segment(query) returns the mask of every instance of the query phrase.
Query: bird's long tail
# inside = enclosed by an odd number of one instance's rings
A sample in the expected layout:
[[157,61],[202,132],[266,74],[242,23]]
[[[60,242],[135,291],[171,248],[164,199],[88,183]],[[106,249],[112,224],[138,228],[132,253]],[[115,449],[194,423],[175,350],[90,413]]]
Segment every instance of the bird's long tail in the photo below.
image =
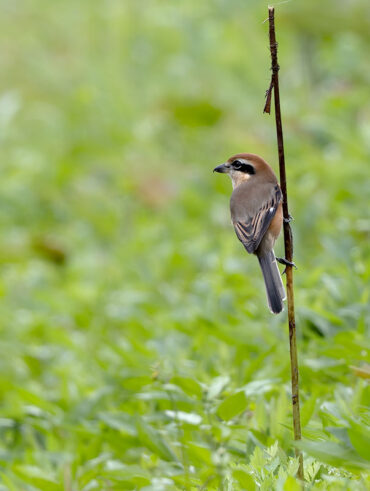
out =
[[283,310],[283,300],[285,300],[286,296],[281,277],[273,250],[272,250],[258,257],[260,265],[264,278],[269,308],[272,313],[277,314]]

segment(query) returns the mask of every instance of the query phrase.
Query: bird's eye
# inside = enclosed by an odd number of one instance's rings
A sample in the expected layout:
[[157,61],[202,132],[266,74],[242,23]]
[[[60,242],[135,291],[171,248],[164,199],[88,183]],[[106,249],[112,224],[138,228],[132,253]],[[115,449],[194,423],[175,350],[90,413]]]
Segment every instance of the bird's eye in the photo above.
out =
[[237,160],[233,162],[233,167],[236,169],[240,169],[242,165],[243,164],[239,161]]

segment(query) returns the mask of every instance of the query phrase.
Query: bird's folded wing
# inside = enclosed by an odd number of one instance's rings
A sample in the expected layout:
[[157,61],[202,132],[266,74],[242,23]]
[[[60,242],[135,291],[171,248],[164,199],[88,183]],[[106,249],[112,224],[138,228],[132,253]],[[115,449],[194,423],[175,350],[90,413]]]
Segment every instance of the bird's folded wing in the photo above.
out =
[[234,221],[234,228],[237,236],[249,253],[255,252],[266,232],[277,210],[278,206],[282,199],[282,193],[280,188],[277,184],[274,189],[274,193],[270,200],[266,201],[253,216],[246,216],[245,220]]

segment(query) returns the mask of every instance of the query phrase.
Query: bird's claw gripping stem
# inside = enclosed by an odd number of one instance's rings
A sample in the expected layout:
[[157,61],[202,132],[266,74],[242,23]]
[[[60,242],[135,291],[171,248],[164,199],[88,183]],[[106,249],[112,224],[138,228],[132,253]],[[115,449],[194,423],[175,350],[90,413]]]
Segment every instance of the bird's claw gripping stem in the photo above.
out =
[[288,218],[286,218],[284,217],[283,219],[285,223],[289,223],[295,219],[293,218],[289,213]]
[[[286,266],[290,266],[296,268],[294,269],[298,269],[294,262],[291,262],[287,260],[284,258],[280,258],[276,257],[276,261],[277,261],[281,264],[285,265]],[[285,274],[286,270],[286,268],[285,268],[282,274]]]

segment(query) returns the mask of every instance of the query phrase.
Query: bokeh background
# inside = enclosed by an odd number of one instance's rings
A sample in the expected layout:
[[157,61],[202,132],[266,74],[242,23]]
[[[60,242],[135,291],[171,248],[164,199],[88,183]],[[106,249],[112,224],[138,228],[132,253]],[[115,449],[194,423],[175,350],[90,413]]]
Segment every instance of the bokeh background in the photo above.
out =
[[[0,490],[48,490],[139,489],[151,490],[198,489],[297,490],[296,467],[291,441],[290,376],[286,313],[275,318],[269,313],[257,261],[245,254],[231,227],[228,206],[231,184],[223,175],[212,175],[212,169],[234,153],[245,151],[261,154],[277,170],[274,116],[263,115],[264,95],[270,81],[267,2],[254,0],[173,1],[167,0],[93,0],[87,1],[3,0],[0,22],[0,224],[1,228],[0,325]],[[296,263],[295,284],[306,475],[308,489],[369,489],[369,388],[366,383],[369,355],[369,171],[370,145],[369,62],[370,12],[367,0],[291,1],[276,5],[282,105],[290,207],[292,213]],[[283,255],[281,242],[276,252]]]

